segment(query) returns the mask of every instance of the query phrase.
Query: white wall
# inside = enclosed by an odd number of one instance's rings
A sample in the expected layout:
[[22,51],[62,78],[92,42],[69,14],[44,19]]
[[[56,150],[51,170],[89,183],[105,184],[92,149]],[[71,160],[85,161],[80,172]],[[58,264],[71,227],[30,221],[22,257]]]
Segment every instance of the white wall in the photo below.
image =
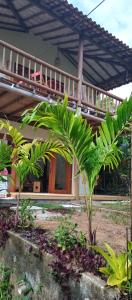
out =
[[[88,192],[88,186],[89,185],[85,184],[85,187],[82,180],[82,176],[80,174],[79,179],[79,195],[86,195]],[[86,182],[86,181],[85,180],[85,182]]]
[[[42,59],[51,64],[54,65],[55,59],[57,55],[57,47],[50,44],[50,43],[42,41],[41,39],[37,37],[30,33],[24,33],[16,32],[5,30],[0,30],[0,39],[11,44],[12,45],[20,49],[25,51],[38,58]],[[59,68],[67,72],[76,76],[77,72],[71,63],[61,54],[60,55],[60,59],[61,63],[59,67]]]

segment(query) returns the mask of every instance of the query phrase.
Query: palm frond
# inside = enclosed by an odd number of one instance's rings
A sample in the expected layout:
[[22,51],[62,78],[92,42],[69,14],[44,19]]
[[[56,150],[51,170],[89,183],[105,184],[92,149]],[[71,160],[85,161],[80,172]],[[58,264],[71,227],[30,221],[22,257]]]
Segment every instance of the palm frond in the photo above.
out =
[[67,98],[64,99],[64,103],[59,103],[56,105],[46,103],[42,103],[38,105],[32,110],[28,111],[24,114],[23,119],[24,124],[28,124],[35,121],[35,127],[47,127],[51,131],[55,138],[61,141],[77,159],[80,171],[84,171],[85,170],[88,181],[90,191],[92,192],[98,175],[102,166],[107,167],[114,168],[118,166],[120,162],[121,158],[121,152],[118,148],[117,144],[117,140],[119,136],[124,130],[128,129],[132,114],[132,97],[128,98],[130,99],[124,101],[117,109],[117,113],[113,118],[107,113],[105,119],[100,126],[98,131],[96,134],[96,138],[94,142],[93,136],[91,127],[87,125],[86,121],[82,117],[77,115],[71,111],[68,111],[67,106]]
[[56,105],[51,105],[47,103],[43,103],[38,105],[33,111],[30,111],[24,115],[23,122],[25,123],[29,123],[33,121],[35,122],[35,126],[40,127],[47,127],[54,136],[54,139],[60,140],[63,144],[72,154],[72,156],[75,155],[82,169],[84,169],[85,162],[88,161],[89,153],[91,153],[90,145],[93,139],[92,128],[89,126],[87,126],[87,122],[81,116],[77,116],[71,111],[67,111],[67,99],[65,99],[63,105],[60,102]]
[[2,171],[6,168],[10,166],[11,162],[11,158],[12,148],[11,146],[5,143],[5,142],[6,141],[0,140],[0,171]]
[[39,178],[42,175],[43,171],[41,168],[40,164],[40,160],[44,160],[43,161],[45,165],[46,160],[50,160],[51,157],[56,153],[57,153],[64,157],[70,163],[72,162],[70,154],[61,142],[55,141],[50,141],[40,142],[36,140],[33,140],[33,142],[22,145],[18,148],[16,161],[15,162],[13,166],[16,171],[18,177],[21,184],[22,184],[28,174],[32,174]]
[[13,147],[17,147],[25,143],[25,140],[23,136],[16,128],[11,125],[9,121],[1,120],[0,121],[0,130],[5,129],[7,134],[11,137],[13,145],[15,146]]

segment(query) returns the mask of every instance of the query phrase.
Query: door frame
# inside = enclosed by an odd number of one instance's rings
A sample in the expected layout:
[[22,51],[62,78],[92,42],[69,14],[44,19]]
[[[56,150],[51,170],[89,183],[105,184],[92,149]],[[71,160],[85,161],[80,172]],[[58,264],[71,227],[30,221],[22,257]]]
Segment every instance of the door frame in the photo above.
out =
[[71,194],[72,182],[72,165],[70,165],[65,159],[66,167],[66,174],[65,189],[61,190],[57,189],[55,189],[55,183],[56,167],[56,157],[51,157],[49,171],[49,180],[48,189],[48,193],[61,194]]

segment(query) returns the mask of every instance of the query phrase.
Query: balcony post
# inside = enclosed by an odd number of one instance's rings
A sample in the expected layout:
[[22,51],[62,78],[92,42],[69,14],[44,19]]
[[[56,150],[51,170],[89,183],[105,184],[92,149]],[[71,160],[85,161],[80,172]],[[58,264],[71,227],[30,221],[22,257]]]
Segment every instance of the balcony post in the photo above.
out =
[[82,96],[82,89],[83,73],[83,56],[84,46],[84,42],[82,38],[80,38],[79,41],[78,57],[78,80],[79,78],[78,85],[78,105],[81,106]]

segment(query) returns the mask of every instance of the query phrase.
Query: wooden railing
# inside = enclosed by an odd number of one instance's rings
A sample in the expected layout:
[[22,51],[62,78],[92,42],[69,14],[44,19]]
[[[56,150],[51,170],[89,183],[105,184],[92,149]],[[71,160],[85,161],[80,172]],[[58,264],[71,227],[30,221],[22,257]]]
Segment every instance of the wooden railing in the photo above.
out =
[[123,100],[120,98],[110,93],[91,84],[86,82],[87,81],[83,81],[82,90],[82,104],[87,107],[88,105],[91,109],[95,109],[101,112],[106,113],[104,112],[109,112],[113,114],[116,110]]
[[[70,101],[72,101],[77,104],[80,103],[78,96],[79,79],[72,75],[33,56],[3,41],[0,41],[0,73],[9,81],[17,83],[19,86],[23,86],[27,89],[35,89],[36,92],[42,94],[47,94],[53,97],[59,97],[63,98],[66,93]],[[123,100],[85,81],[83,81],[82,88],[82,96],[81,107],[86,108],[90,112],[100,112],[104,113],[107,111],[113,113],[121,102]]]
[[59,69],[23,51],[12,46],[5,42],[0,41],[0,57],[2,57],[1,61],[0,72],[5,74],[5,75],[10,77],[10,79],[16,79],[19,84],[24,85],[28,87],[36,87],[39,92],[46,92],[57,95],[63,97],[66,93],[71,100],[77,101],[77,96],[78,78]]

